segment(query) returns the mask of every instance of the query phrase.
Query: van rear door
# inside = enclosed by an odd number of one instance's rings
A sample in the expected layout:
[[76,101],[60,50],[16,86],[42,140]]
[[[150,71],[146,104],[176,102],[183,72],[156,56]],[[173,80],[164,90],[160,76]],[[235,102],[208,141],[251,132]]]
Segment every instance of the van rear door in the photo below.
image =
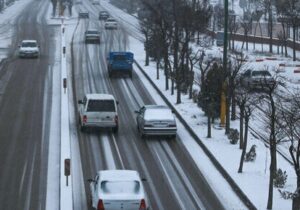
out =
[[104,126],[106,123],[110,123],[114,122],[114,118],[116,114],[116,110],[115,101],[111,99],[105,99],[101,100],[97,99],[90,99],[87,104],[86,110],[88,123],[104,123]]

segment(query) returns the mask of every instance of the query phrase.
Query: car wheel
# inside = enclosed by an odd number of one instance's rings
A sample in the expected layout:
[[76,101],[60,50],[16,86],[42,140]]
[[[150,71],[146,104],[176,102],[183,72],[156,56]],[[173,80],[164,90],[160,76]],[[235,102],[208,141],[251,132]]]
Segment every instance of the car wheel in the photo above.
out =
[[117,133],[118,131],[118,126],[117,126],[113,128],[113,133]]

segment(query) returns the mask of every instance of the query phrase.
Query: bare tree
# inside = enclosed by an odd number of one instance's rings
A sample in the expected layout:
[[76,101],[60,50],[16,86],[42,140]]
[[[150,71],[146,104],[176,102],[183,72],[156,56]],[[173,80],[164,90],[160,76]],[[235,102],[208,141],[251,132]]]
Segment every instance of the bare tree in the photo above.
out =
[[288,23],[292,26],[293,32],[293,60],[296,61],[296,33],[297,29],[300,25],[300,4],[299,0],[278,0],[276,5],[279,16],[278,20],[283,23]]
[[293,200],[292,209],[295,210],[300,210],[300,129],[299,125],[300,121],[300,92],[298,89],[296,92],[289,95],[285,98],[284,103],[280,103],[281,120],[280,118],[281,127],[283,128],[282,132],[291,143],[289,150],[293,163],[294,170],[297,177],[297,185],[296,189],[294,193],[290,193]]

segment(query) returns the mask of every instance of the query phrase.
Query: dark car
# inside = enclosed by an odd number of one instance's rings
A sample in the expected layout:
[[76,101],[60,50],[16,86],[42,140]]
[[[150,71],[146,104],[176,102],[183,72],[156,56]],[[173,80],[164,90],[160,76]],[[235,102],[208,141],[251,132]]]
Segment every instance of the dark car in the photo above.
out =
[[79,13],[78,17],[81,18],[89,18],[89,13],[84,11],[83,11],[79,12]]
[[99,14],[99,20],[107,20],[105,19],[109,18],[109,13],[106,11],[100,11]]

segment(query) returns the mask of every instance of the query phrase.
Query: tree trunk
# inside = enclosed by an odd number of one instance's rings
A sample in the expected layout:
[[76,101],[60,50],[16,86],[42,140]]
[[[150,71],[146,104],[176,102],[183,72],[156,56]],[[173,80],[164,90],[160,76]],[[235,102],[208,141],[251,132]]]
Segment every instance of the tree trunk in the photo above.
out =
[[270,170],[269,185],[269,191],[268,196],[267,209],[270,210],[272,209],[273,203],[273,185],[275,174],[276,169],[275,168],[275,164],[274,166],[276,159],[275,161],[274,150],[276,156],[276,146],[274,144],[270,143],[271,162],[270,166]]
[[165,89],[168,90],[169,88],[169,76],[170,76],[169,74],[170,70],[169,65],[168,54],[167,50],[165,50],[164,55],[164,64],[165,80]]
[[157,59],[156,64],[156,69],[157,73],[156,71],[157,75],[156,79],[159,80],[160,77],[159,72],[159,67],[160,59]]
[[273,25],[272,10],[272,5],[270,2],[269,9],[269,13],[268,11],[269,15],[268,21],[269,37],[270,37],[269,42],[270,42],[269,45],[269,52],[272,53],[273,53]]
[[149,45],[148,42],[149,42],[148,35],[146,32],[145,36],[145,40],[146,38],[145,43],[146,47],[144,48],[146,48],[145,53],[145,66],[149,66],[149,50],[147,46]]
[[231,101],[231,120],[235,120],[236,118],[236,102],[235,93],[234,89],[235,89],[232,85]]
[[244,140],[243,135],[244,119],[244,105],[241,105],[240,108],[240,141],[239,148],[242,149],[243,147]]
[[211,119],[210,115],[207,116],[208,124],[207,137],[207,138],[211,138]]
[[293,61],[296,61],[296,27],[297,26],[293,25]]
[[244,141],[243,148],[240,161],[240,165],[238,171],[238,173],[242,173],[243,171],[243,165],[246,152],[247,146],[248,130],[249,117],[246,113],[245,120],[245,136]]
[[292,210],[300,210],[300,195],[299,197],[300,189],[300,176],[298,173],[297,176],[297,189],[295,193],[299,194],[293,198],[292,205]]

